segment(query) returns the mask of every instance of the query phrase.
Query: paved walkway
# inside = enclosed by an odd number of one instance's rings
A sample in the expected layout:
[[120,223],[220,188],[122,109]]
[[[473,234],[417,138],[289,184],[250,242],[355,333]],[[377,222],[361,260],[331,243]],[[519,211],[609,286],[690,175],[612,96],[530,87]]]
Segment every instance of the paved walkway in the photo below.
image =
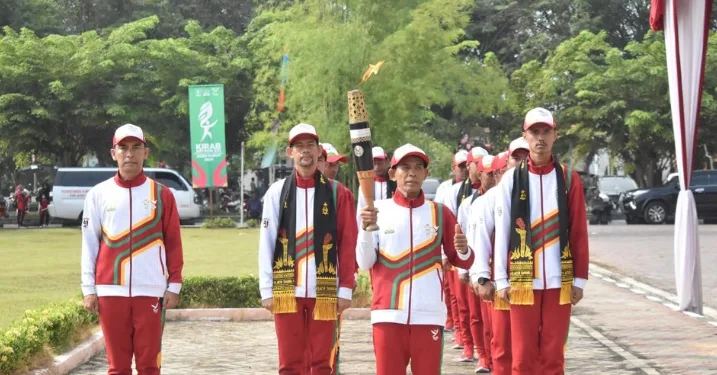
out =
[[[608,374],[612,375],[633,374],[717,374],[717,327],[710,325],[707,319],[698,319],[673,310],[640,294],[593,275],[587,287],[584,301],[574,310],[568,345],[566,372],[570,374]],[[199,375],[242,374],[276,374],[277,352],[273,322],[203,322],[172,322],[167,324],[164,342],[164,363],[163,374],[194,374]],[[342,333],[342,373],[356,375],[375,374],[370,324],[367,320],[345,321]],[[443,375],[473,374],[473,365],[453,361],[461,352],[450,349],[449,335],[446,335]],[[74,375],[98,375],[106,373],[106,359],[102,353],[72,373]]]
[[[617,270],[621,273],[663,290],[675,294],[674,263],[674,225],[626,225],[589,225],[591,260]],[[717,225],[699,225],[700,254],[702,269],[702,280],[704,304],[717,309],[717,274],[715,267],[717,263]]]
[[[193,374],[197,375],[242,374],[259,374],[263,375],[276,373],[277,354],[273,322],[244,323],[240,322],[175,322],[167,324],[164,345],[164,361],[163,374]],[[632,364],[587,335],[585,331],[577,327],[573,327],[570,332],[568,372],[588,374],[642,374]],[[372,347],[370,325],[368,321],[346,321],[342,333],[342,355],[341,370],[342,374],[361,375],[375,374],[374,356]],[[472,364],[452,362],[461,352],[450,348],[450,344],[447,339],[444,360],[443,375],[471,374],[473,369]],[[103,353],[77,370],[72,375],[104,375],[106,371],[105,357]]]

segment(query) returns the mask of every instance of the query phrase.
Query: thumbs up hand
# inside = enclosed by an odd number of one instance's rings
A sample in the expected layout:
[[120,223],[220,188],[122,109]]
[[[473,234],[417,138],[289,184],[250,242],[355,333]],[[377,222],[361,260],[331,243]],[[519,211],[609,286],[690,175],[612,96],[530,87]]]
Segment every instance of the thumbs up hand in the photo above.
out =
[[461,228],[459,224],[456,224],[455,228],[454,241],[454,249],[461,254],[466,254],[468,250],[467,239],[463,233]]

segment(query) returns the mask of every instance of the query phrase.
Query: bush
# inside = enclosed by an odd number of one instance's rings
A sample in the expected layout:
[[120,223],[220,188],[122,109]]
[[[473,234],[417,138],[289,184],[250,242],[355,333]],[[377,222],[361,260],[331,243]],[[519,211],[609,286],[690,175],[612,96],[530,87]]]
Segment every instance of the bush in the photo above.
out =
[[218,217],[206,220],[202,223],[202,228],[210,229],[217,228],[236,228],[237,226],[235,221],[230,218],[226,217]]
[[352,307],[356,307],[361,308],[370,307],[371,302],[372,298],[372,289],[369,277],[364,274],[359,274],[358,276],[356,289],[353,291],[352,302]]
[[258,277],[254,276],[246,276],[244,277],[189,277],[184,279],[181,292],[181,299],[178,308],[230,308],[253,307],[261,307],[261,298],[260,298]]
[[[185,278],[182,287],[180,303],[177,308],[250,308],[261,307],[258,277],[254,276],[246,276],[242,277],[191,277]],[[353,291],[352,307],[369,307],[371,302],[372,294],[369,278],[365,275],[359,275],[357,282],[357,288]]]
[[15,322],[6,329],[0,331],[0,373],[9,374],[27,365],[34,356],[42,355],[46,346],[50,346],[55,351],[62,351],[80,330],[97,323],[97,317],[85,311],[81,300],[73,299],[64,303],[52,304],[45,308],[32,311],[28,310],[22,319]]
[[[28,365],[34,357],[42,355],[48,346],[55,352],[62,352],[82,330],[98,323],[97,316],[85,311],[81,299],[74,298],[66,302],[53,304],[44,308],[26,312],[23,318],[15,322],[6,329],[0,331],[0,374],[10,374]],[[188,277],[184,279],[178,308],[256,308],[261,306],[258,277],[254,276],[242,277]],[[369,307],[372,293],[369,278],[363,274],[358,277],[357,286],[353,294],[352,307]]]
[[258,228],[260,225],[260,221],[257,219],[250,219],[245,221],[245,225],[250,228]]

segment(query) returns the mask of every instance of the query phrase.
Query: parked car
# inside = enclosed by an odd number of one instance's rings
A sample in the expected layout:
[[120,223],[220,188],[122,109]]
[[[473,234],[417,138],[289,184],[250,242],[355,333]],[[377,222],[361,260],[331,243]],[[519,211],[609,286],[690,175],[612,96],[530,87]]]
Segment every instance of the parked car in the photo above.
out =
[[[645,189],[637,189],[626,192],[620,196],[620,204],[626,216],[627,224],[643,223],[654,224],[661,224],[674,219],[677,200],[680,189],[678,178],[672,178],[663,186]],[[717,222],[717,170],[699,170],[693,171],[690,189],[694,195],[698,218],[704,219],[706,223]]]
[[[85,197],[92,187],[110,178],[117,172],[117,168],[58,168],[52,188],[52,203],[48,206],[51,217],[73,222],[81,221]],[[177,172],[171,169],[161,168],[145,168],[144,173],[149,177],[170,188],[175,198],[180,219],[184,221],[200,218],[200,197],[192,188],[191,184]]]
[[440,184],[440,180],[436,178],[432,177],[427,177],[424,181],[422,187],[423,192],[426,199],[430,200],[434,200],[437,189]]

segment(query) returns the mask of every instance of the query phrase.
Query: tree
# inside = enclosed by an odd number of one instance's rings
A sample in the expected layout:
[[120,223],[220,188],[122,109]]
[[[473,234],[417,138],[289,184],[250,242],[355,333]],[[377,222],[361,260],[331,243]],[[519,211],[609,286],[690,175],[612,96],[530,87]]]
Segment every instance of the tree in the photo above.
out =
[[[575,147],[576,154],[589,157],[600,149],[605,148],[613,155],[617,155],[626,164],[627,172],[632,172],[640,186],[653,186],[660,183],[663,169],[671,167],[674,149],[668,85],[667,79],[664,41],[661,33],[650,33],[640,42],[630,42],[623,50],[612,46],[607,41],[607,32],[595,34],[585,31],[576,37],[561,44],[542,64],[536,61],[526,64],[512,75],[514,89],[525,109],[537,105],[545,106],[554,111],[562,133]],[[708,135],[714,127],[715,105],[712,94],[715,82],[711,79],[707,82],[703,96],[702,118],[707,120]],[[563,141],[563,151],[566,145]]]
[[109,163],[109,148],[114,129],[123,123],[132,122],[142,126],[150,138],[155,154],[174,166],[189,165],[189,138],[187,112],[187,86],[191,84],[223,83],[228,87],[226,97],[228,150],[236,152],[243,137],[243,119],[248,107],[248,72],[251,64],[244,56],[245,49],[233,32],[221,27],[206,34],[195,21],[186,26],[188,38],[155,40],[146,36],[158,23],[157,17],[151,17],[120,26],[103,37],[93,30],[79,35],[65,36],[53,35],[41,38],[25,28],[18,33],[6,27],[0,43],[0,131],[4,136],[0,158],[32,150],[65,166],[77,165],[81,158],[89,152],[94,152],[102,162]]
[[[505,104],[501,96],[507,89],[507,81],[497,64],[458,56],[464,49],[477,47],[477,42],[464,39],[463,27],[467,24],[470,2],[461,0],[405,1],[399,3],[389,12],[372,1],[331,2],[314,0],[279,9],[267,9],[255,18],[245,35],[255,67],[252,108],[249,123],[252,128],[265,130],[255,134],[252,145],[259,146],[274,138],[268,130],[277,113],[275,109],[279,85],[281,56],[286,45],[289,50],[289,59],[286,113],[281,115],[283,132],[300,121],[316,125],[321,137],[342,150],[349,150],[347,98],[348,91],[359,87],[365,92],[374,142],[390,150],[404,143],[423,138],[427,143],[418,145],[426,148],[438,165],[447,171],[452,155],[451,149],[444,143],[426,140],[434,139],[431,126],[435,126],[437,115],[431,108],[450,108],[454,115],[486,115]],[[380,60],[385,60],[379,74],[360,87],[359,83],[364,69]]]

